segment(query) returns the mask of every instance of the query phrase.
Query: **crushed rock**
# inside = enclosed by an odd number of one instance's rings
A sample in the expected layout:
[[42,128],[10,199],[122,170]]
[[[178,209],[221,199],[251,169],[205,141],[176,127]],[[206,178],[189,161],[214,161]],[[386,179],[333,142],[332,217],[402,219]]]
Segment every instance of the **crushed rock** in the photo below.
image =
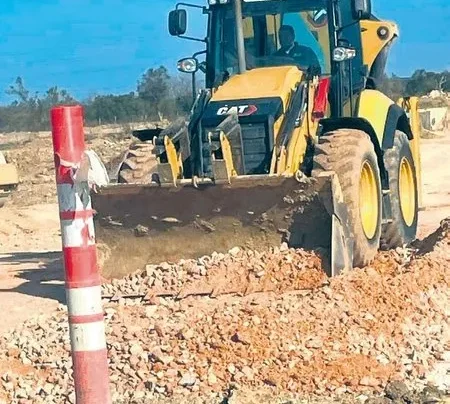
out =
[[[380,253],[372,265],[351,271],[331,280],[324,279],[315,256],[284,248],[261,252],[236,251],[173,264],[165,263],[104,286],[104,293],[117,296],[104,302],[111,386],[114,402],[147,402],[156,398],[168,402],[240,402],[279,402],[269,400],[253,401],[255,391],[268,397],[290,397],[291,402],[439,402],[448,389],[448,372],[443,370],[450,352],[450,239],[445,220],[433,247],[426,253],[418,247],[411,255],[403,250]],[[0,339],[0,382],[6,402],[73,402],[72,366],[66,307],[51,315],[31,320]],[[212,293],[210,289],[216,285],[228,293]],[[155,294],[153,289],[156,282],[165,294]],[[250,399],[237,401],[236,397],[247,392]],[[194,289],[209,293],[179,293]],[[261,271],[266,272],[260,279],[254,274]]]
[[225,294],[235,294],[246,295],[258,292],[274,292],[278,293],[306,289],[313,289],[326,284],[328,280],[321,267],[321,259],[315,254],[299,249],[292,249],[280,247],[261,252],[250,250],[243,250],[237,247],[233,248],[226,254],[214,252],[211,256],[202,257],[197,260],[182,260],[177,263],[171,263],[165,262],[158,265],[147,265],[145,270],[131,274],[120,280],[115,279],[103,285],[103,295],[117,298],[121,296],[140,296],[149,299],[153,296],[175,296],[179,298],[185,298],[192,295],[204,295],[217,296]]

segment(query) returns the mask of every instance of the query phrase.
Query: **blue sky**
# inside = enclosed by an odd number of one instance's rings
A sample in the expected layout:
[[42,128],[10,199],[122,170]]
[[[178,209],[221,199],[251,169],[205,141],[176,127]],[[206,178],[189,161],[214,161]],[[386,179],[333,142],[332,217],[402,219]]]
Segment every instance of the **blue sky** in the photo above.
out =
[[[0,27],[0,103],[10,102],[10,98],[3,92],[19,74],[31,90],[41,92],[54,85],[67,89],[79,99],[98,93],[120,93],[134,90],[139,76],[148,68],[163,64],[173,69],[178,59],[201,49],[201,44],[170,37],[167,31],[167,14],[176,2],[171,0],[1,0],[0,5],[1,22]],[[391,53],[387,71],[402,75],[408,75],[418,68],[433,70],[450,69],[450,31],[447,26],[450,19],[450,1],[443,0],[373,0],[375,13],[381,18],[393,19],[399,24],[401,36]],[[189,15],[190,33],[202,35],[205,19],[198,10],[192,9]],[[193,0],[199,5],[207,1]]]

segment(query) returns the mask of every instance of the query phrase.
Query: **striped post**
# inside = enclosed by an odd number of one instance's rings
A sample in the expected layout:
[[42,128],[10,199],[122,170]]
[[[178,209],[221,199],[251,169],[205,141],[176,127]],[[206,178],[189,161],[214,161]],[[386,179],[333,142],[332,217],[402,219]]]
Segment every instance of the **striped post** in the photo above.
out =
[[79,192],[88,187],[87,182],[81,184],[74,181],[74,176],[81,166],[85,150],[83,120],[83,110],[81,106],[62,106],[51,109],[51,118],[57,189],[59,206],[65,273],[65,282],[69,321],[73,366],[73,374],[77,404],[111,404],[104,320],[101,299],[101,281],[97,261],[92,207],[89,192]]

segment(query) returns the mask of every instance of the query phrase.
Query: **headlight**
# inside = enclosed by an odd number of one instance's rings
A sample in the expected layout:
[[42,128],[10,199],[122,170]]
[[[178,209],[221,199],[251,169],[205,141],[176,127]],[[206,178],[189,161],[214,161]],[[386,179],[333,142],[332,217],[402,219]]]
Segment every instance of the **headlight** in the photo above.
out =
[[346,60],[353,59],[356,55],[356,50],[351,48],[342,47],[338,47],[334,49],[333,54],[333,60],[336,62],[341,62]]
[[177,64],[177,68],[180,72],[189,73],[195,73],[198,69],[198,63],[197,59],[193,58],[185,58],[180,60],[179,60]]

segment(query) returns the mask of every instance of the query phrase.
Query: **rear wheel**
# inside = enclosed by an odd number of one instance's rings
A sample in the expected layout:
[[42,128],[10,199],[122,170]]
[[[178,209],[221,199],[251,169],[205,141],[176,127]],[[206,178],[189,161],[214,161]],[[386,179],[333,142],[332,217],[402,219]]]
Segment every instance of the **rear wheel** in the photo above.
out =
[[[153,182],[154,174],[157,175],[158,162],[155,153],[155,146],[149,142],[141,142],[131,146],[120,165],[117,177],[119,183],[128,183],[147,184]],[[181,131],[187,131],[187,125],[184,119],[182,118],[175,121],[161,132],[159,135],[160,138],[164,138],[164,136],[174,137]]]
[[344,200],[348,208],[351,231],[354,237],[353,266],[360,267],[367,265],[372,261],[378,250],[381,232],[382,204],[381,182],[377,158],[372,142],[366,133],[358,130],[348,129],[341,129],[328,133],[321,137],[315,148],[314,162],[312,176],[316,175],[321,171],[333,171],[337,174],[342,189]]
[[157,161],[154,152],[154,145],[150,143],[138,143],[131,146],[121,164],[118,174],[118,183],[138,183],[140,184],[151,183],[152,179],[152,174],[156,172],[157,166]]
[[393,221],[383,226],[381,240],[381,248],[386,250],[400,247],[413,241],[416,236],[418,221],[418,196],[416,170],[409,141],[406,134],[398,130],[395,134],[393,147],[385,152],[384,161],[389,177],[389,187]]

